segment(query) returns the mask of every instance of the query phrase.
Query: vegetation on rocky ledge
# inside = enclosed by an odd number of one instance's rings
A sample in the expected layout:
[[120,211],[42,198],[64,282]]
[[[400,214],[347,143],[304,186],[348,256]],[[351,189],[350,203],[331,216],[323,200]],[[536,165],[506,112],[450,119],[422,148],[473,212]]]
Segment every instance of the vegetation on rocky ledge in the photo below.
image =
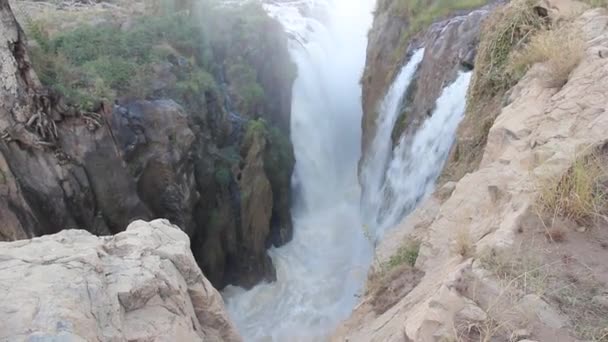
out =
[[406,32],[402,34],[398,45],[394,52],[395,68],[389,76],[390,79],[394,78],[397,72],[397,67],[402,59],[412,38],[421,31],[427,28],[433,23],[452,14],[465,10],[471,10],[485,5],[488,1],[486,0],[435,0],[431,1],[417,0],[412,1],[408,0],[381,0],[378,4],[377,11],[388,11],[392,15],[403,17],[408,23]]
[[[54,18],[45,12],[25,14],[23,25],[29,40],[31,63],[42,84],[64,99],[67,104],[88,112],[98,112],[103,104],[116,104],[102,107],[114,110],[112,124],[125,135],[125,146],[134,148],[126,153],[128,171],[138,186],[138,194],[151,210],[153,217],[167,217],[179,223],[190,235],[194,254],[210,280],[219,288],[229,283],[252,286],[262,279],[271,280],[273,271],[265,252],[266,246],[284,244],[291,238],[290,179],[295,161],[289,135],[291,87],[297,71],[287,51],[287,37],[278,21],[269,17],[257,1],[224,7],[213,1],[185,1],[159,0],[144,3],[144,10],[134,3],[118,2],[109,16],[97,13],[102,6],[81,7],[70,16],[89,16],[91,11],[96,20],[73,20],[76,24],[55,20],[65,14],[59,6]],[[189,158],[177,164],[140,156],[143,146],[151,141],[144,129],[141,115],[149,115],[170,108],[162,105],[167,99],[173,100],[184,110],[185,118],[167,118],[169,124],[182,119],[181,138],[195,136],[191,144],[173,135],[167,137],[168,151],[178,150]],[[248,131],[256,126],[261,129],[263,153],[252,153],[247,144]],[[246,216],[269,211],[267,215],[256,216],[255,226],[244,228]],[[248,180],[269,184],[268,189],[247,184]],[[267,239],[263,244],[250,242],[253,237]],[[245,169],[249,170],[247,181],[241,178]],[[142,105],[142,100],[157,101]],[[153,158],[167,158],[162,155]]]

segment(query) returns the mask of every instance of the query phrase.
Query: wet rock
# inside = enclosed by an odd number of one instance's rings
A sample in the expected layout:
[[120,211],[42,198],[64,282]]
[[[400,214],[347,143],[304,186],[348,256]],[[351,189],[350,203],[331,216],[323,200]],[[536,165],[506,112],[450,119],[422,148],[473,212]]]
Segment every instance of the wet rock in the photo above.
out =
[[156,217],[163,217],[178,225],[191,235],[193,231],[192,211],[199,196],[197,190],[191,158],[195,136],[190,127],[190,119],[181,106],[171,100],[158,100],[154,101],[135,101],[114,110],[112,124],[117,142],[121,147],[123,155],[131,173],[137,183],[137,191],[140,197],[152,211]]
[[[263,279],[270,281],[276,280],[275,270],[269,257],[266,253],[266,240],[270,230],[273,200],[273,195],[270,182],[265,174],[264,165],[264,155],[267,143],[262,131],[256,130],[251,130],[245,140],[242,150],[245,165],[242,172],[239,184],[241,195],[241,223],[238,233],[243,247],[238,256],[239,263],[233,272],[238,273],[239,283],[246,287],[251,287]],[[256,260],[253,262],[243,262],[246,260]]]
[[409,23],[407,18],[386,13],[380,8],[376,12],[372,29],[369,36],[366,67],[362,80],[364,113],[363,120],[362,161],[365,159],[376,129],[375,124],[378,114],[379,103],[402,65],[406,63],[413,51],[420,47],[425,46],[425,55],[409,87],[404,95],[403,106],[399,117],[392,133],[393,143],[396,144],[403,135],[413,134],[435,108],[436,101],[445,87],[455,80],[459,71],[473,70],[481,23],[489,13],[489,8],[483,8],[467,13],[460,13],[456,16],[433,24],[429,28],[410,39],[405,55],[395,59],[395,53],[401,37],[408,29]]

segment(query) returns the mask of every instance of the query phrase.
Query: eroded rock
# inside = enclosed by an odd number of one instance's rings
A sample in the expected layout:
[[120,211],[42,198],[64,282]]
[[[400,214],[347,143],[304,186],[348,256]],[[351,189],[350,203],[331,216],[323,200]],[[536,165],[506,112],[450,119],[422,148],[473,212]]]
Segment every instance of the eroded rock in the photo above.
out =
[[123,232],[111,237],[96,237],[84,230],[64,230],[57,234],[34,239],[0,244],[0,287],[9,299],[0,303],[0,339],[14,341],[26,340],[117,341],[133,340],[178,341],[240,341],[241,339],[227,316],[222,298],[200,271],[191,253],[187,235],[164,219],[149,222],[135,221]]
[[[472,301],[488,315],[487,323],[495,320],[512,328],[504,337],[508,339],[512,332],[525,327],[531,329],[529,339],[551,340],[548,336],[558,336],[566,340],[572,339],[566,331],[574,318],[560,311],[559,305],[548,296],[542,298],[514,290],[515,300],[504,294],[514,287],[496,279],[500,264],[492,266],[484,261],[487,256],[499,260],[506,255],[518,260],[528,251],[520,245],[523,233],[537,229],[541,238],[543,233],[536,206],[540,182],[563,174],[572,166],[580,152],[604,145],[608,126],[606,85],[608,66],[597,52],[599,47],[608,47],[608,31],[605,24],[608,14],[605,9],[596,9],[584,13],[572,21],[582,28],[587,46],[585,56],[561,89],[548,88],[533,68],[513,89],[510,101],[502,110],[490,130],[481,164],[478,169],[459,180],[450,195],[441,204],[435,196],[431,197],[390,233],[390,237],[414,235],[422,241],[416,265],[426,274],[415,288],[384,314],[372,316],[363,305],[353,315],[354,319],[365,316],[366,320],[355,326],[346,321],[334,340],[365,341],[403,341],[405,334],[412,341],[439,341],[443,338],[454,339],[458,312],[465,312],[469,322],[484,318],[480,310],[465,309]],[[387,260],[396,249],[393,242],[382,241],[378,246],[377,254],[381,260]],[[469,257],[465,258],[448,247],[454,244],[467,244],[474,247]],[[471,271],[467,271],[471,256],[474,260]],[[519,260],[529,268],[531,260]],[[526,272],[520,270],[510,277],[520,276]],[[458,235],[464,228],[468,233],[465,237]],[[429,207],[437,207],[429,217]]]

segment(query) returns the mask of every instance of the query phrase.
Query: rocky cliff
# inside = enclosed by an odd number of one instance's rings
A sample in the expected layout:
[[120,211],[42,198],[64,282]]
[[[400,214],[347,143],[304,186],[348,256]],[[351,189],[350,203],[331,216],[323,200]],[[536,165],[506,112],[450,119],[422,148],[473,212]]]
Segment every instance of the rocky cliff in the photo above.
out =
[[[285,244],[291,237],[290,178],[294,162],[289,133],[291,90],[295,70],[287,51],[287,39],[278,22],[271,19],[255,4],[233,7],[218,7],[206,2],[136,2],[56,3],[17,1],[12,2],[30,40],[14,18],[8,1],[1,1],[3,44],[0,48],[3,69],[0,112],[1,150],[0,216],[5,224],[0,228],[1,240],[14,240],[55,233],[62,229],[77,228],[103,235],[122,231],[134,219],[168,218],[190,236],[195,257],[213,284],[219,288],[229,283],[250,287],[262,279],[274,280],[274,270],[266,252],[268,246]],[[253,145],[245,139],[251,126],[264,126]]]
[[473,68],[479,36],[480,24],[489,12],[491,6],[474,9],[489,1],[443,3],[440,0],[426,6],[413,4],[405,5],[403,1],[384,0],[378,2],[374,17],[373,26],[370,30],[365,71],[362,78],[364,114],[362,124],[363,133],[362,146],[363,153],[362,164],[366,160],[369,147],[376,132],[376,123],[380,102],[401,68],[409,59],[415,50],[425,46],[424,58],[403,97],[400,113],[393,131],[393,144],[397,144],[402,136],[412,134],[426,118],[432,114],[437,99],[441,94],[443,88],[454,80],[459,70],[469,70]]
[[[377,262],[368,282],[368,292],[349,320],[345,321],[333,338],[337,341],[552,341],[606,340],[608,324],[608,270],[605,264],[608,242],[606,214],[606,135],[608,120],[606,101],[608,41],[608,11],[604,8],[585,11],[586,6],[578,1],[516,1],[495,10],[483,30],[482,50],[477,58],[472,90],[489,76],[486,61],[492,60],[494,85],[508,89],[497,107],[498,113],[484,112],[490,122],[480,148],[482,155],[480,162],[456,182],[448,182],[389,234],[377,248]],[[470,91],[467,117],[478,98]],[[507,52],[503,60],[491,59],[497,51]],[[466,116],[464,123],[475,121],[483,127],[484,116],[468,122]],[[506,36],[504,48],[496,37]],[[460,130],[458,139],[468,139]]]
[[57,234],[33,239],[0,244],[0,286],[7,297],[0,305],[0,340],[7,341],[54,340],[89,341],[241,341],[240,337],[227,316],[221,296],[203,275],[192,256],[189,239],[185,233],[165,220],[148,222],[136,221],[123,232],[111,237],[97,237],[84,230],[64,230]]

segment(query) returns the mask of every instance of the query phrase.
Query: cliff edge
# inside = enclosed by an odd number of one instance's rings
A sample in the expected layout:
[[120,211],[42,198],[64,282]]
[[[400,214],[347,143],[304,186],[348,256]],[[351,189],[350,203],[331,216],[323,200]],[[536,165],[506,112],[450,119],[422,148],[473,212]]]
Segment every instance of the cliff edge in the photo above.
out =
[[0,304],[0,340],[21,341],[43,340],[106,341],[241,341],[225,310],[222,298],[200,271],[190,249],[190,242],[186,234],[164,219],[150,222],[137,221],[129,225],[126,231],[110,237],[97,237],[84,230],[65,230],[56,234],[33,239],[0,244],[0,287],[7,299]]

